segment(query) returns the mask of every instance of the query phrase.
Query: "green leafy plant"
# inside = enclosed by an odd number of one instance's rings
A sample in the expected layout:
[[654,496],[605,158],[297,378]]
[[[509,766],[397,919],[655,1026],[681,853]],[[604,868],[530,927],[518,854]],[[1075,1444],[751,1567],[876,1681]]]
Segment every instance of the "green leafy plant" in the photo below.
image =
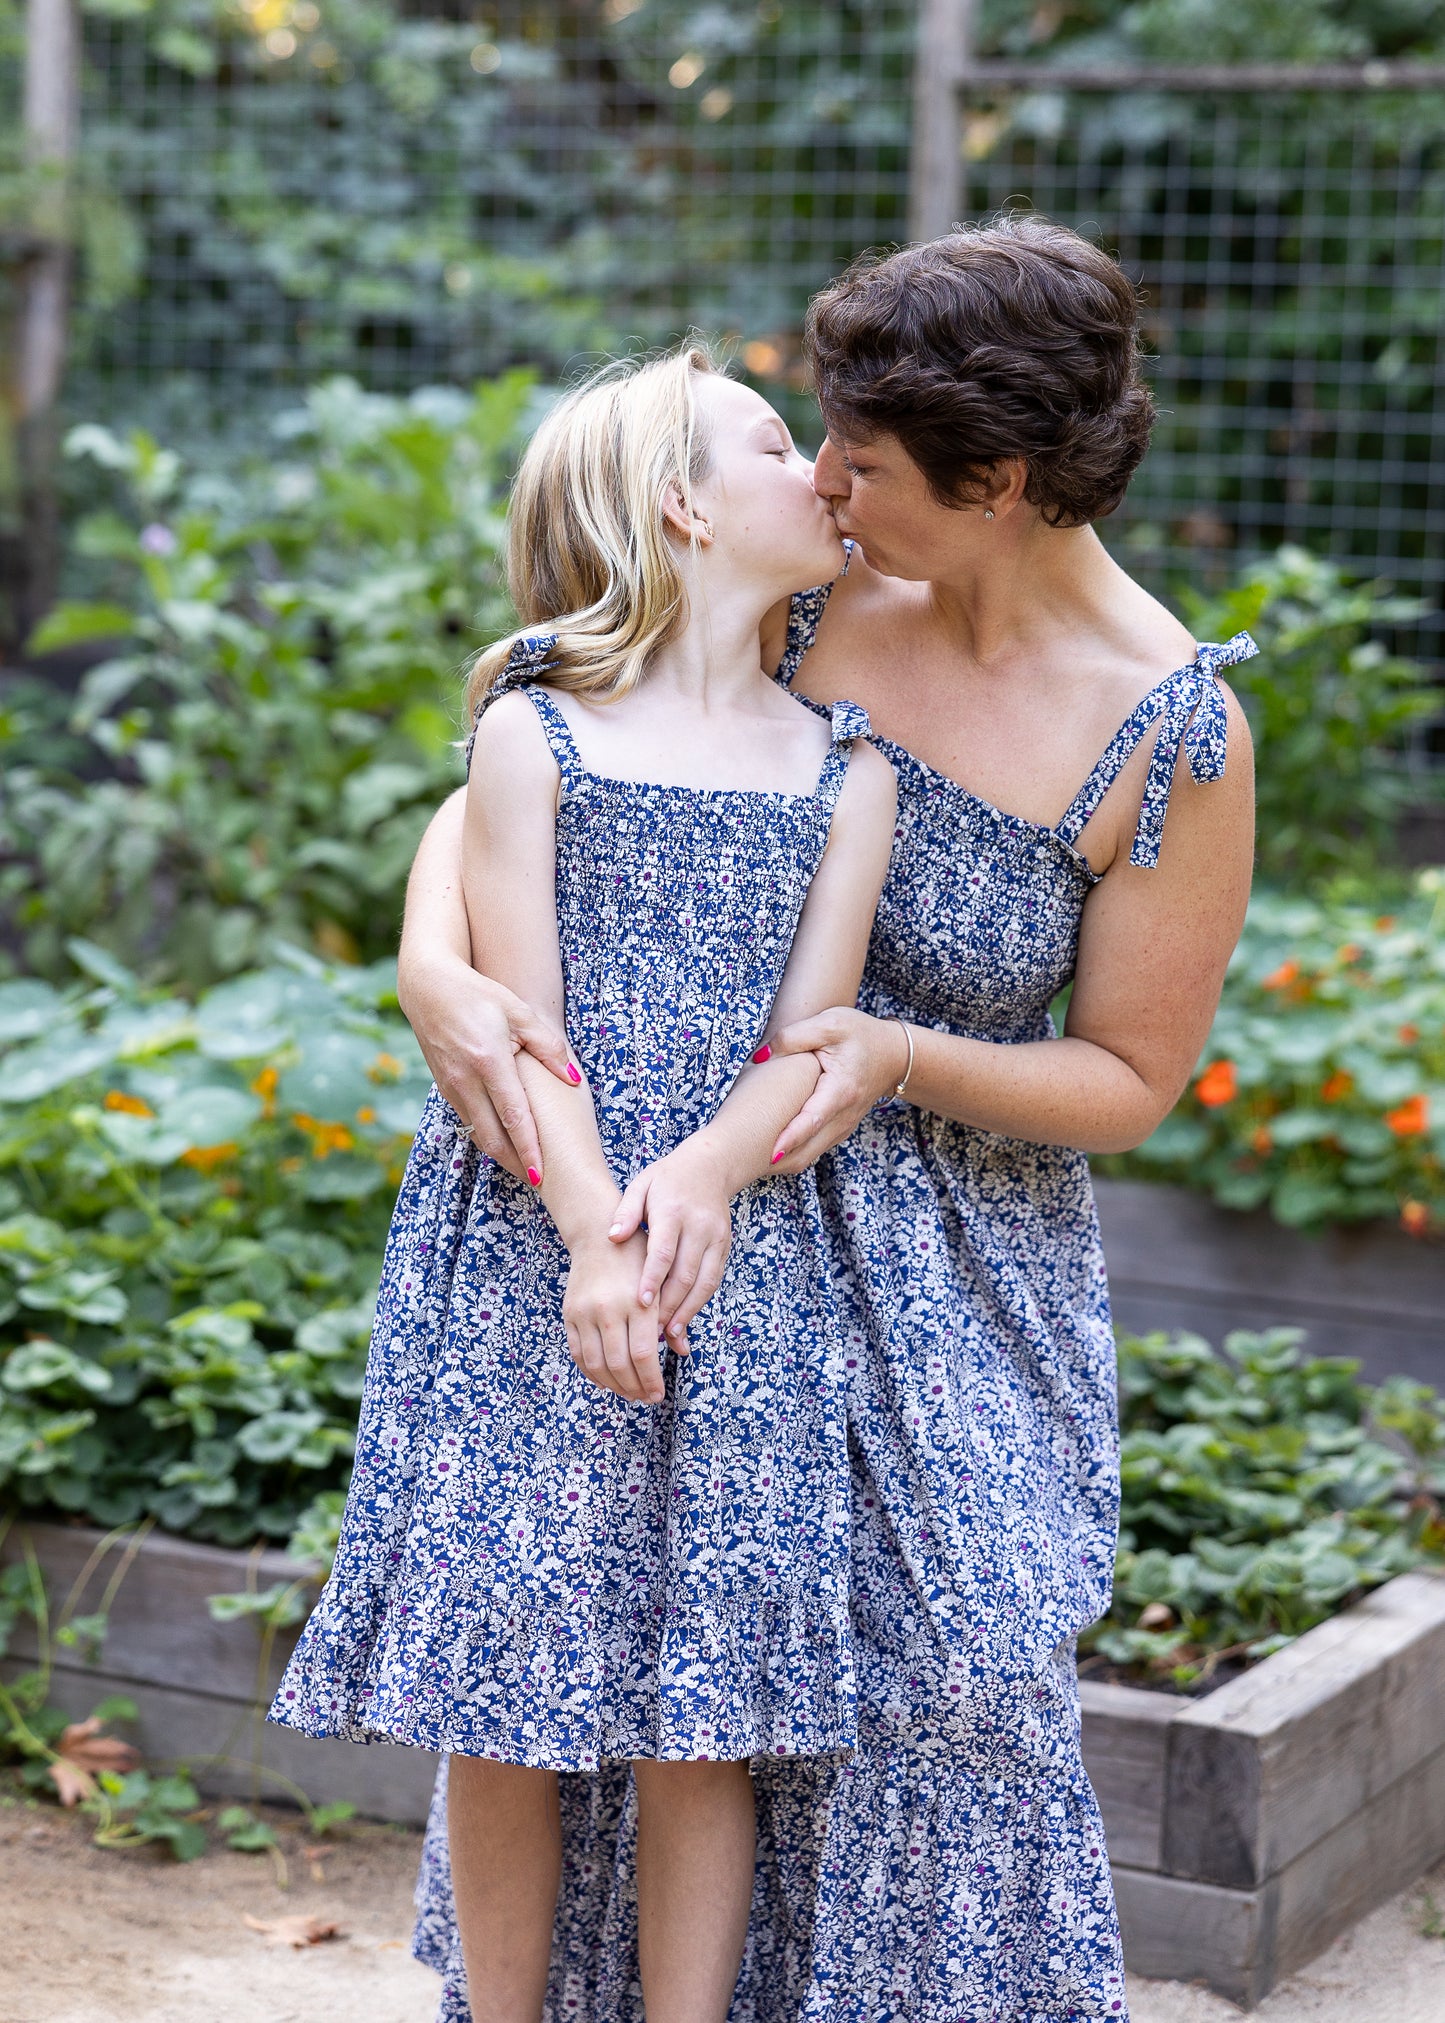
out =
[[1340,1359],[1306,1359],[1298,1330],[1276,1329],[1260,1334],[1232,1333],[1220,1352],[1192,1334],[1121,1337],[1122,1510],[1113,1604],[1109,1616],[1082,1639],[1084,1651],[1153,1681],[1185,1688],[1205,1684],[1224,1660],[1250,1662],[1280,1648],[1372,1587],[1418,1565],[1445,1560],[1445,1403],[1426,1387],[1399,1380],[1376,1389],[1360,1383],[1356,1364]]
[[1352,583],[1339,567],[1297,548],[1287,547],[1247,572],[1226,595],[1208,600],[1186,594],[1184,602],[1197,637],[1224,640],[1243,628],[1253,633],[1263,652],[1229,672],[1251,721],[1256,748],[1258,866],[1265,877],[1294,888],[1309,887],[1338,872],[1368,872],[1394,855],[1396,828],[1405,809],[1438,789],[1403,763],[1410,727],[1440,713],[1440,691],[1423,665],[1388,652],[1381,636],[1421,617],[1421,602],[1391,595],[1381,585]]
[[[395,1012],[392,968],[327,968],[306,956],[204,992],[195,1003],[142,989],[94,948],[79,948],[92,978],[64,993],[35,979],[0,985],[0,1032],[12,1042],[0,1062],[0,1493],[22,1507],[70,1512],[109,1528],[150,1518],[171,1530],[234,1545],[295,1534],[308,1554],[333,1537],[350,1458],[377,1272],[394,1193],[428,1079],[408,1029]],[[277,1625],[297,1598],[270,1594],[227,1599]]]
[[76,537],[111,583],[102,600],[59,606],[39,630],[37,649],[111,641],[117,650],[89,672],[66,724],[35,686],[18,692],[0,726],[6,790],[0,808],[0,900],[13,916],[25,969],[58,978],[66,972],[65,940],[81,933],[142,974],[199,986],[256,964],[280,936],[346,960],[371,959],[393,951],[406,872],[423,825],[461,775],[457,750],[462,667],[470,650],[502,629],[508,609],[498,573],[506,475],[531,401],[529,376],[518,373],[466,395],[438,389],[397,400],[364,394],[352,381],[328,381],[286,420],[277,453],[242,466],[232,480],[188,476],[177,457],[139,434],[123,439],[93,426],[72,433],[70,452],[106,468],[128,491],[127,512],[93,515]]
[[1439,1233],[1445,1217],[1445,872],[1428,870],[1386,911],[1355,897],[1315,900],[1258,892],[1226,980],[1223,1001],[1193,1085],[1176,1109],[1136,1153],[1096,1162],[1105,1171],[1166,1180],[1206,1190],[1224,1205],[1243,1209],[1264,1206],[1283,1224],[1308,1226],[1376,1218],[1396,1218],[1414,1236]]

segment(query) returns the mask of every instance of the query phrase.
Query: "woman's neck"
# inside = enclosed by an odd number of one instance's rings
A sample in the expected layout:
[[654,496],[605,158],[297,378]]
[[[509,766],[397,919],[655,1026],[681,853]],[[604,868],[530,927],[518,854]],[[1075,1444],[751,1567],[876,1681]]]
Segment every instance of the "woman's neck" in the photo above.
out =
[[980,670],[1030,657],[1064,627],[1075,634],[1092,619],[1105,627],[1117,602],[1122,574],[1091,526],[1071,529],[1050,528],[1031,515],[1027,523],[1015,515],[998,527],[998,539],[980,553],[974,545],[966,563],[927,584],[928,602],[936,624],[956,652]]

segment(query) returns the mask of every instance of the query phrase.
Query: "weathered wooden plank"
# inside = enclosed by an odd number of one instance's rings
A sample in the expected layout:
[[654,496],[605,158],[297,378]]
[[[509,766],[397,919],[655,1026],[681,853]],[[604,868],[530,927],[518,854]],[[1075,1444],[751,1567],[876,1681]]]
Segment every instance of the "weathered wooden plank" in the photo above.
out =
[[1154,1978],[1203,1982],[1232,2001],[1253,2008],[1273,1984],[1273,1930],[1277,1904],[1277,1885],[1244,1892],[1118,1866],[1113,1871],[1127,1968],[1132,1972]]
[[[104,1670],[57,1669],[52,1676],[51,1702],[79,1719],[109,1694],[134,1695],[140,1720],[116,1730],[137,1743],[149,1764],[186,1764],[202,1794],[252,1796],[255,1790],[272,1801],[291,1802],[299,1789],[312,1804],[351,1801],[364,1816],[407,1824],[424,1822],[437,1761],[431,1752],[402,1745],[358,1745],[336,1740],[319,1741],[256,1720],[254,1708],[242,1700],[133,1680]],[[0,1675],[10,1679],[26,1667],[10,1659],[0,1662]],[[257,1775],[251,1765],[258,1754],[265,1768],[280,1775]]]
[[1274,1968],[1275,1979],[1293,1972],[1317,1955],[1347,1927],[1417,1881],[1445,1852],[1445,1753],[1444,1749],[1354,1813],[1273,1879],[1278,1896]]
[[[1261,2001],[1280,1980],[1308,1963],[1353,1923],[1410,1885],[1445,1853],[1445,1748],[1353,1812],[1260,1887],[1239,1890],[1114,1866],[1127,1963],[1132,1972],[1164,1978],[1199,1980],[1248,2009]],[[1333,1768],[1327,1759],[1321,1767],[1326,1781]]]
[[1157,1870],[1161,1867],[1167,1733],[1183,1703],[1167,1695],[1085,1680],[1080,1683],[1084,1761],[1102,1812],[1111,1860],[1135,1869]]
[[[245,1591],[249,1581],[260,1590],[298,1578],[298,1566],[277,1550],[248,1554],[151,1533],[142,1541],[122,1579],[111,1610],[103,1656],[106,1673],[134,1684],[150,1683],[248,1697],[259,1689],[257,1670],[262,1641],[255,1617],[224,1624],[213,1622],[206,1602],[209,1594]],[[102,1535],[88,1528],[39,1523],[13,1525],[0,1550],[0,1561],[18,1560],[28,1531],[44,1571],[52,1616],[65,1605]],[[127,1546],[123,1539],[114,1543],[86,1579],[73,1611],[81,1615],[96,1610],[112,1574],[118,1570]],[[295,1628],[276,1636],[266,1682],[273,1685],[297,1637]],[[20,1657],[33,1657],[35,1645],[27,1623],[16,1629],[11,1648]],[[70,1668],[79,1661],[73,1655],[56,1652],[57,1663]],[[314,1580],[307,1599],[314,1599]]]
[[1445,1577],[1424,1572],[1401,1577],[1207,1698],[1184,1706],[1168,1731],[1162,1866],[1171,1874],[1236,1887],[1258,1886],[1445,1746],[1445,1700],[1438,1683],[1445,1670]]
[[1418,1243],[1396,1229],[1365,1225],[1308,1236],[1282,1228],[1266,1215],[1230,1212],[1185,1189],[1100,1179],[1095,1186],[1116,1319],[1130,1328],[1192,1328],[1217,1341],[1232,1328],[1295,1325],[1307,1328],[1313,1354],[1356,1356],[1373,1380],[1400,1373],[1445,1385],[1445,1246]]

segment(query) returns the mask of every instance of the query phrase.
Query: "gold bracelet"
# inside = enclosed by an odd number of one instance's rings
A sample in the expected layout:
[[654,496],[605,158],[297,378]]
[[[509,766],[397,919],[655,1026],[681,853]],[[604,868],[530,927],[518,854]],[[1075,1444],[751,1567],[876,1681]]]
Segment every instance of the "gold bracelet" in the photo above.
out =
[[908,1060],[904,1075],[894,1089],[892,1094],[897,1098],[903,1098],[914,1066],[915,1046],[913,1035],[910,1026],[900,1017],[891,1014],[895,1023],[900,1025],[908,1044]]

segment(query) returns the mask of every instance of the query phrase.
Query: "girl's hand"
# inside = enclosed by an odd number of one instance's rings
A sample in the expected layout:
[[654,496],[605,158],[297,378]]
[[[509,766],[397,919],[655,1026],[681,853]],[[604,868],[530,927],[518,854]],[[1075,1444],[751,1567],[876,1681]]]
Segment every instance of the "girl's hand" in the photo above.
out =
[[804,1171],[824,1153],[846,1139],[876,1102],[892,1091],[907,1070],[908,1039],[896,1021],[877,1019],[853,1009],[839,1007],[784,1028],[770,1039],[773,1055],[813,1052],[822,1071],[811,1097],[777,1139],[772,1155],[776,1170],[792,1174]]
[[573,1361],[592,1382],[636,1403],[658,1404],[664,1396],[657,1312],[641,1305],[637,1288],[646,1260],[646,1242],[638,1235],[622,1246],[601,1237],[574,1246],[563,1306],[563,1316]]
[[441,1094],[469,1127],[479,1149],[516,1177],[543,1169],[537,1127],[516,1068],[516,1054],[525,1050],[564,1081],[576,1085],[581,1081],[564,1036],[515,994],[453,957],[444,962],[410,969],[402,1006]]
[[732,1187],[704,1133],[699,1133],[637,1176],[624,1193],[609,1232],[613,1244],[631,1243],[644,1221],[647,1226],[645,1263],[638,1288],[640,1305],[657,1316],[669,1346],[679,1354],[688,1352],[687,1326],[718,1289],[730,1252]]

